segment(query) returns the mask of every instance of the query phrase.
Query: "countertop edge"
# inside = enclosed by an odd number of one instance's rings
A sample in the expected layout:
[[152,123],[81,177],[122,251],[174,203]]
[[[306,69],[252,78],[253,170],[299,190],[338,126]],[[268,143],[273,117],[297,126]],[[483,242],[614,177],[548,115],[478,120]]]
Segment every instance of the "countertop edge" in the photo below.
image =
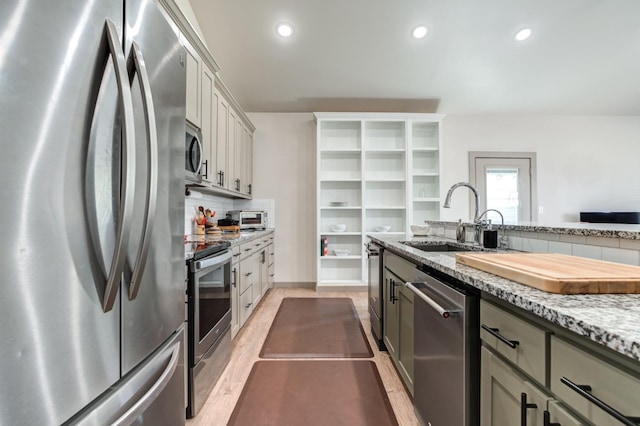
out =
[[[496,223],[492,223],[493,228],[497,230],[529,232],[559,234],[595,237],[616,238],[634,240],[640,240],[640,225],[625,224],[578,223],[569,223],[552,225],[534,224],[501,225]],[[458,222],[448,221],[427,220],[426,223],[432,226],[443,226],[454,227],[458,225]],[[462,222],[465,227],[472,227],[474,223],[468,222]]]
[[[266,228],[268,229],[258,231],[246,232],[240,232],[240,236],[232,240],[228,240],[231,244],[230,248],[237,246],[249,241],[271,234],[275,232],[275,228]],[[185,251],[185,261],[190,261],[193,257],[193,252],[189,252]],[[233,234],[226,234],[227,237]],[[184,243],[187,244],[193,244],[191,243]]]

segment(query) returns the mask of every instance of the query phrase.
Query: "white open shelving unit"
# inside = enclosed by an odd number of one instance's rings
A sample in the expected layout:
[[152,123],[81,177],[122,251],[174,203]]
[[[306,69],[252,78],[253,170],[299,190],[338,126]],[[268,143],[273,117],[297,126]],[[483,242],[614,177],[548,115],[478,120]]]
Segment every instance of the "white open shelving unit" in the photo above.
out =
[[[441,120],[445,116],[434,114],[356,113],[316,113],[317,133],[317,247],[317,289],[355,288],[367,285],[367,261],[364,250],[367,235],[381,226],[390,226],[389,234],[403,235],[408,232],[412,223],[422,223],[426,220],[440,219],[440,206]],[[322,256],[321,241],[324,237],[328,239],[329,256]],[[331,232],[332,224],[346,224],[346,232]],[[350,250],[349,256],[334,256],[334,249]],[[347,205],[335,206],[336,201]]]

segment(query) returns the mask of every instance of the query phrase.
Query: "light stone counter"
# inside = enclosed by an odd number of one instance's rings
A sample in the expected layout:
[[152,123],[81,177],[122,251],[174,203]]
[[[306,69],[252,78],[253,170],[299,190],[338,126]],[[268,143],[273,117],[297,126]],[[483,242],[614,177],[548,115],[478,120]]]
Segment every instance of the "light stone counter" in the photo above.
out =
[[[226,240],[230,242],[232,247],[236,246],[241,244],[273,233],[276,229],[270,228],[269,229],[258,231],[234,233],[224,233],[220,235],[205,235],[205,241],[209,241]],[[194,251],[198,244],[189,242],[185,244],[185,260],[192,259]],[[188,236],[188,240],[195,239],[195,235],[191,236]]]
[[511,304],[526,310],[563,328],[567,329],[640,362],[640,295],[561,295],[549,293],[499,277],[455,262],[455,253],[425,252],[401,243],[406,240],[421,241],[447,241],[456,244],[454,240],[447,240],[441,237],[427,237],[395,236],[380,234],[369,234],[371,239],[389,250],[420,263],[424,264]]

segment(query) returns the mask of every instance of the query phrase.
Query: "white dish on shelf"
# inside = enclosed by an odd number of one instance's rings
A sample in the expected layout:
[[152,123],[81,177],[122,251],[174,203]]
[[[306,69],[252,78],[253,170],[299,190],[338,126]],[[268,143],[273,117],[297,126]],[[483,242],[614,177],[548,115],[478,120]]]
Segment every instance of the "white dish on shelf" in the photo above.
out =
[[335,256],[342,257],[349,256],[350,252],[349,250],[345,249],[333,249]]
[[330,225],[330,230],[333,232],[339,233],[341,232],[345,232],[347,228],[347,225],[345,224],[334,224]]
[[430,225],[426,224],[422,225],[411,225],[410,227],[413,234],[413,235],[420,236],[426,236],[430,233],[429,232]]
[[388,232],[391,228],[391,226],[385,225],[381,225],[383,226],[378,226],[374,227],[374,231],[377,232]]
[[345,201],[333,201],[328,204],[332,207],[342,207],[347,206],[348,203]]

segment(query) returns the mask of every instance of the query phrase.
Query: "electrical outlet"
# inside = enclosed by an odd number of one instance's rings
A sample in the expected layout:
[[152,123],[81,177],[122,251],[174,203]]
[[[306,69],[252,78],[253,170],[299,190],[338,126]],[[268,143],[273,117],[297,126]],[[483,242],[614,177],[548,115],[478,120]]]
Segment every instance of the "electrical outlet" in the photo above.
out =
[[544,210],[543,206],[539,206],[538,209],[538,214],[543,214],[543,210]]

